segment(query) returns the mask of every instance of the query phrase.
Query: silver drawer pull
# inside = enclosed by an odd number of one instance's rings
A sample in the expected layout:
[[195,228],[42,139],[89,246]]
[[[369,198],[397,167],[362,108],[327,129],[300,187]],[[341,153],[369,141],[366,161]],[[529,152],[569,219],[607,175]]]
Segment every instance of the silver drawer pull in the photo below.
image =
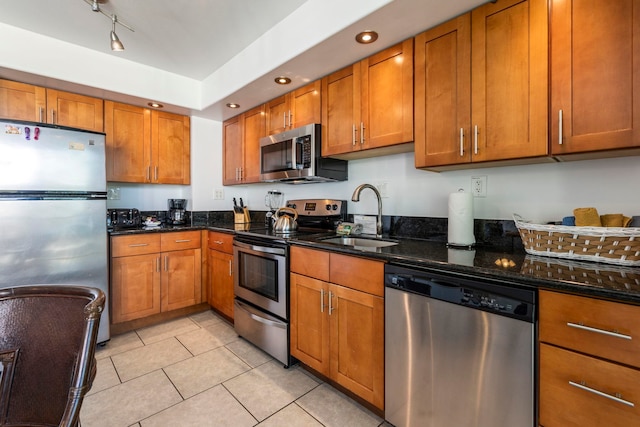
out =
[[175,240],[175,243],[184,243],[192,241],[189,239],[178,239],[180,240]]
[[212,242],[219,245],[222,245],[224,242],[220,240],[216,240]]
[[580,324],[569,322],[567,322],[567,326],[587,331],[592,332],[598,333],[622,339],[631,340],[632,338],[631,336],[612,331],[609,331],[601,329],[591,327]]
[[612,395],[600,391],[587,386],[586,387],[586,383],[577,383],[569,380],[569,384],[580,389],[593,393],[602,397],[608,398],[617,402],[631,407],[635,407],[634,403],[620,398],[620,394]]
[[146,243],[140,243],[138,244],[130,244],[127,246],[132,247],[142,247],[150,245]]

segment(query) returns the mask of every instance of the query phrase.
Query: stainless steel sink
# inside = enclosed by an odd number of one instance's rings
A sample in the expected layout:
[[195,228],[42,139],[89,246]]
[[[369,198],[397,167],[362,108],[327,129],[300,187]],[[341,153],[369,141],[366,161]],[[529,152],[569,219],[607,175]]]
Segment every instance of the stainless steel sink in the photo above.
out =
[[333,237],[320,240],[324,243],[328,243],[340,245],[345,246],[352,246],[358,249],[367,250],[374,250],[374,251],[378,248],[394,246],[399,243],[395,241],[385,240],[370,238],[348,237]]

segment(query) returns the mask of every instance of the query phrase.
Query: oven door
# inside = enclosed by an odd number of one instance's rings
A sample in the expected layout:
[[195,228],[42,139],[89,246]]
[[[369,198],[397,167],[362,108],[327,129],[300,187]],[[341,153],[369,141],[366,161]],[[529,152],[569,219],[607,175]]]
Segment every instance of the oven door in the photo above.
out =
[[285,244],[280,245],[268,242],[260,242],[244,239],[237,236],[234,240],[234,290],[235,296],[287,321],[288,319],[287,286],[287,248]]

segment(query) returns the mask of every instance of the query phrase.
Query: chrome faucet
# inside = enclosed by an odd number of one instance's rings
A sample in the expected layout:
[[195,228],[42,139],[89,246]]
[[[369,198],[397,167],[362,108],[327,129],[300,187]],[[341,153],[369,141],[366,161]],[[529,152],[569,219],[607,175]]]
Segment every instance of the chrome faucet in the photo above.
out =
[[377,198],[378,206],[377,218],[376,227],[376,237],[382,237],[382,203],[381,196],[378,190],[372,185],[364,183],[358,186],[354,191],[352,197],[352,201],[356,202],[360,202],[360,193],[364,188],[368,188],[372,190],[375,194]]

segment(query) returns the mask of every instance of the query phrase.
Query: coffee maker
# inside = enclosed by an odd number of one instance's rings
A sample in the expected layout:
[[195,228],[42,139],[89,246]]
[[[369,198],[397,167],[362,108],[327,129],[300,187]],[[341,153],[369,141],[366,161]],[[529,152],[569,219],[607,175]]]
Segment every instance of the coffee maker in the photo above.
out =
[[187,201],[186,199],[168,199],[168,206],[169,210],[167,219],[167,223],[171,225],[181,225],[185,224],[185,216]]

